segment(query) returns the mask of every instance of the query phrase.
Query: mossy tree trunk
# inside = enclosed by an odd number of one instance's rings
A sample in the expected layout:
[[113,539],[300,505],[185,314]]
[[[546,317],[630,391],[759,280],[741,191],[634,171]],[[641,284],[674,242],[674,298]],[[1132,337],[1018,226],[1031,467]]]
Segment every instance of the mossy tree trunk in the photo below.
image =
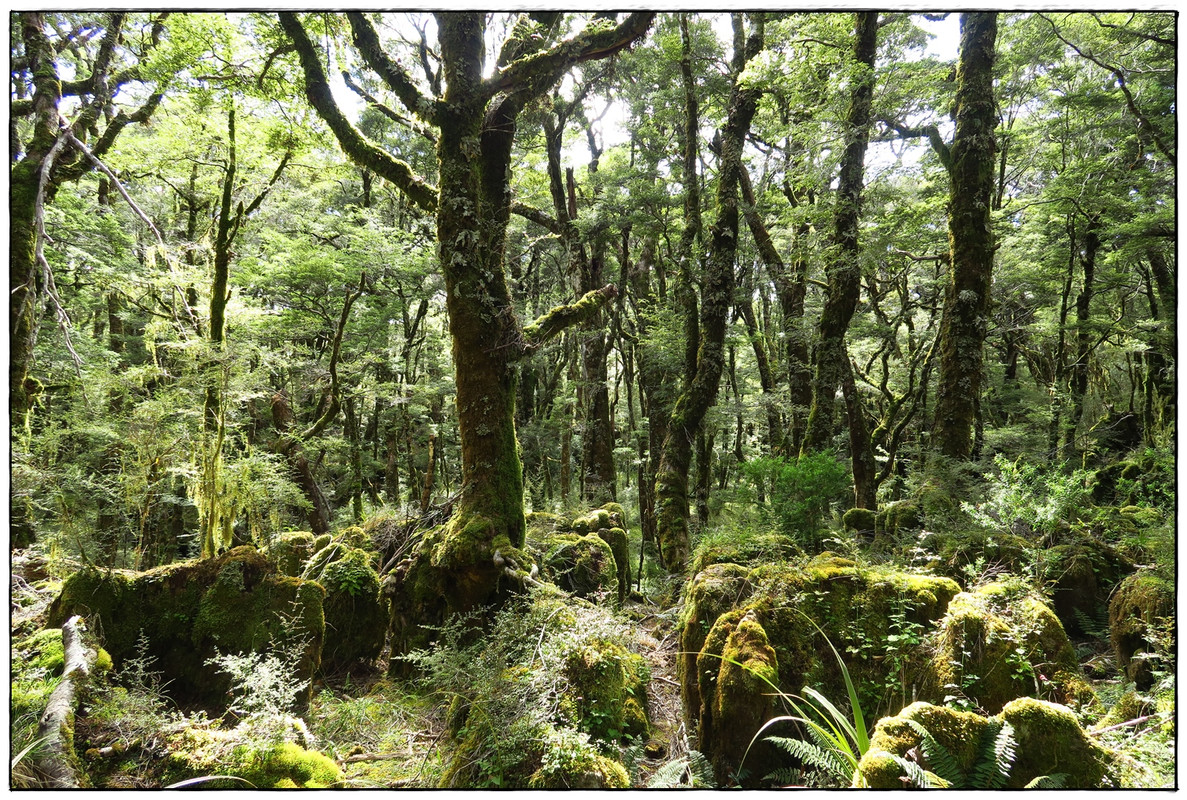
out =
[[[136,112],[107,115],[117,91],[127,83],[143,81],[138,65],[121,65],[119,49],[127,14],[119,11],[107,15],[102,33],[88,41],[72,41],[69,45],[86,52],[92,71],[63,81],[57,69],[55,48],[46,32],[51,29],[42,12],[24,11],[12,23],[23,53],[12,74],[33,87],[31,99],[11,106],[12,118],[32,118],[31,132],[27,141],[12,140],[11,147],[16,160],[10,174],[10,385],[10,424],[22,425],[41,387],[31,373],[39,328],[46,301],[48,265],[38,262],[39,219],[45,204],[52,202],[59,185],[77,180],[92,169],[92,162],[61,137],[68,134],[84,144],[95,134],[89,149],[94,158],[103,157],[128,123],[148,121],[163,96],[154,92]],[[58,113],[63,98],[76,98],[80,104],[68,127]],[[150,31],[149,49],[160,41],[168,13],[156,17]],[[100,119],[106,119],[106,126],[98,133]]]
[[1076,345],[1075,360],[1072,364],[1069,385],[1070,412],[1066,421],[1063,459],[1074,463],[1080,450],[1077,446],[1076,431],[1082,420],[1084,404],[1089,382],[1089,362],[1093,346],[1090,313],[1095,284],[1095,271],[1096,261],[1101,242],[1100,233],[1102,225],[1099,213],[1089,219],[1085,233],[1082,252],[1079,259],[1082,270],[1082,285],[1075,302],[1076,314]]
[[855,77],[845,124],[846,144],[841,161],[832,239],[829,250],[828,279],[825,302],[817,329],[817,336],[813,351],[813,396],[801,453],[826,449],[835,431],[835,396],[848,368],[845,336],[858,301],[860,281],[858,230],[861,210],[865,154],[869,139],[874,82],[874,66],[877,48],[878,16],[876,12],[859,12],[856,16],[856,38],[854,56]]
[[734,14],[734,85],[731,91],[726,125],[721,134],[717,196],[717,219],[711,230],[707,268],[703,283],[699,324],[700,332],[695,372],[673,405],[656,479],[657,539],[663,564],[670,571],[683,571],[689,556],[689,470],[695,438],[706,412],[715,400],[724,364],[724,341],[728,312],[733,307],[734,265],[739,229],[739,205],[738,198],[743,146],[762,91],[741,85],[738,80],[747,64],[764,46],[764,16],[758,13],[751,16],[751,29],[748,36],[743,32],[742,14]]
[[984,341],[987,329],[994,249],[990,214],[994,183],[996,110],[993,87],[993,73],[997,20],[995,12],[973,12],[962,15],[960,56],[957,70],[956,127],[951,148],[949,233],[952,270],[946,287],[940,334],[939,373],[935,406],[934,449],[951,459],[967,460],[972,452],[976,399],[981,392]]
[[515,433],[516,361],[571,325],[591,318],[616,291],[611,285],[589,293],[573,305],[558,307],[523,329],[512,304],[503,263],[507,226],[511,209],[511,151],[522,108],[552,89],[575,63],[609,57],[645,34],[654,14],[634,13],[618,24],[600,14],[576,37],[556,43],[562,15],[553,11],[521,15],[501,47],[491,77],[484,77],[486,15],[479,12],[437,13],[443,94],[428,98],[384,50],[367,14],[348,13],[356,50],[411,114],[439,130],[437,145],[439,189],[433,190],[404,163],[369,141],[344,117],[330,91],[318,53],[295,14],[281,13],[280,22],[297,49],[306,79],[306,92],[316,111],[326,120],[348,156],[401,189],[414,203],[436,215],[439,262],[446,286],[461,452],[461,489],[451,522],[406,565],[393,603],[398,652],[424,636],[421,624],[495,600],[509,556],[523,545],[525,532],[522,471]]

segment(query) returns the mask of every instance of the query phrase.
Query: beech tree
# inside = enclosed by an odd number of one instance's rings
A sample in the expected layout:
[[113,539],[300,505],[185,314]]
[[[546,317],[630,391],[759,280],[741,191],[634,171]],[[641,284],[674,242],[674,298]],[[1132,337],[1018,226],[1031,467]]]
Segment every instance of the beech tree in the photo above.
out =
[[300,57],[307,96],[352,159],[402,189],[414,203],[436,216],[438,256],[445,283],[457,394],[456,399],[461,450],[462,489],[450,523],[427,538],[396,577],[404,599],[397,601],[397,614],[414,612],[404,637],[422,637],[424,621],[489,602],[508,572],[514,577],[523,558],[518,552],[524,541],[523,480],[515,433],[515,361],[544,341],[593,313],[617,293],[612,284],[590,292],[573,304],[559,307],[530,325],[522,326],[512,305],[503,265],[507,226],[512,209],[511,154],[518,117],[527,104],[545,94],[576,64],[613,55],[644,35],[654,14],[634,12],[619,23],[597,14],[578,35],[560,40],[565,15],[553,12],[521,15],[499,49],[492,74],[484,78],[487,28],[484,12],[436,13],[442,94],[427,96],[383,46],[369,16],[356,12],[347,15],[358,55],[417,120],[437,130],[438,186],[434,188],[402,161],[374,145],[345,117],[330,91],[321,58],[297,14],[281,13],[280,22]]

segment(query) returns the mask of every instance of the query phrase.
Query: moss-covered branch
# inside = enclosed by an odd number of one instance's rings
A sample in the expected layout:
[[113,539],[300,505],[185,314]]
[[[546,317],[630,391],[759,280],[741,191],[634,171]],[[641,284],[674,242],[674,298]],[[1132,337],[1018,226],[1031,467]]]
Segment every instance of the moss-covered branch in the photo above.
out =
[[600,289],[588,292],[575,303],[555,307],[523,329],[523,342],[525,352],[530,352],[569,327],[589,320],[610,300],[618,296],[615,285],[609,284]]
[[306,95],[317,112],[326,122],[348,156],[358,164],[371,170],[396,186],[414,203],[427,212],[435,213],[437,205],[437,190],[416,176],[406,162],[395,158],[374,144],[346,118],[334,99],[316,50],[294,12],[283,12],[278,15],[281,26],[295,46],[306,78]]
[[536,223],[550,232],[559,235],[563,233],[563,226],[557,219],[536,208],[528,206],[520,202],[513,202],[510,209],[511,213],[515,214]]
[[358,12],[349,12],[346,14],[351,26],[353,43],[369,67],[382,77],[385,82],[409,111],[430,124],[439,124],[435,104],[421,94],[408,74],[398,62],[391,59],[381,45],[377,33],[365,14]]
[[604,19],[595,19],[577,36],[563,41],[544,51],[516,60],[500,70],[486,82],[489,93],[526,88],[530,92],[536,87],[546,88],[570,67],[578,63],[607,57],[627,47],[645,34],[656,12],[633,12],[618,26],[607,25]]

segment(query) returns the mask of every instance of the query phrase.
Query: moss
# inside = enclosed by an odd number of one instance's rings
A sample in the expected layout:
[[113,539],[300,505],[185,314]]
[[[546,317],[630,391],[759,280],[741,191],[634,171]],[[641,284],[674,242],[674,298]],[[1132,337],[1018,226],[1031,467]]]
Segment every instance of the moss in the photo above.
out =
[[698,684],[696,662],[711,627],[719,617],[747,598],[754,589],[748,578],[752,570],[736,564],[726,563],[711,566],[699,572],[685,585],[679,629],[681,645],[677,663],[677,670],[681,685],[686,721],[693,722],[700,712],[701,700]]
[[316,553],[326,547],[332,542],[333,538],[330,534],[321,534],[313,539],[311,547],[313,553]]
[[[593,511],[586,515],[574,518],[568,527],[577,534],[590,534],[604,528],[619,527],[612,518],[611,512],[603,507]],[[621,520],[621,514],[618,519]]]
[[1144,573],[1137,573],[1125,579],[1117,589],[1109,606],[1110,638],[1119,668],[1141,689],[1148,689],[1153,683],[1152,669],[1147,659],[1135,658],[1140,653],[1154,651],[1149,630],[1161,620],[1175,618],[1175,595],[1174,584],[1155,575]]
[[20,665],[22,672],[31,669],[39,669],[52,676],[60,676],[64,668],[64,653],[61,628],[49,628],[40,631],[29,637],[16,643],[13,648],[21,654]]
[[305,641],[297,668],[299,676],[310,679],[319,664],[324,630],[324,590],[316,583],[279,575],[264,556],[249,546],[231,550],[219,558],[181,562],[143,572],[81,570],[70,577],[51,606],[48,618],[60,624],[75,613],[84,614],[103,635],[104,646],[117,668],[127,659],[137,656],[137,643],[142,634],[148,643],[148,653],[169,682],[169,690],[175,697],[219,707],[225,703],[229,679],[203,663],[218,650],[231,653],[263,650],[287,641]]
[[111,656],[105,649],[100,647],[97,650],[93,668],[97,672],[109,672],[113,667],[113,662]]
[[1041,691],[1060,701],[1083,703],[1092,701],[1092,693],[1079,669],[1074,651],[1059,620],[1040,598],[1017,584],[998,582],[955,596],[933,639],[935,658],[930,660],[922,691],[923,695],[937,700],[950,695],[961,696],[990,712],[997,712],[1009,701]]
[[1014,727],[1017,746],[1014,766],[1008,788],[1021,788],[1035,777],[1059,773],[1066,774],[1064,786],[1070,789],[1095,788],[1116,785],[1114,777],[1115,765],[1109,753],[1087,737],[1071,711],[1063,706],[1031,698],[1021,698],[1010,702],[1002,711],[999,717]]
[[754,566],[775,561],[784,561],[793,556],[798,549],[793,538],[777,530],[745,531],[742,536],[731,530],[718,535],[708,534],[702,536],[693,553],[690,563],[690,570],[693,575],[714,564],[731,563]]
[[326,637],[322,660],[325,670],[347,668],[356,663],[375,659],[383,647],[388,619],[388,612],[385,599],[382,595],[379,576],[372,567],[370,552],[355,548],[344,548],[339,557],[327,565],[318,580],[326,590],[325,611]]
[[1113,548],[1089,535],[1080,532],[1073,534],[1073,541],[1052,547],[1043,553],[1041,578],[1045,584],[1051,587],[1052,607],[1066,630],[1072,635],[1091,635],[1091,631],[1085,629],[1084,620],[1095,620],[1099,611],[1107,606],[1112,591],[1134,567]]
[[845,512],[842,518],[844,529],[861,533],[874,533],[877,525],[877,514],[873,510],[862,508],[851,508]]
[[[1111,784],[1112,761],[1108,753],[1087,738],[1071,711],[1061,706],[1032,698],[1023,698],[1010,702],[995,719],[1008,722],[1014,729],[1016,753],[1007,788],[1021,788],[1038,776],[1065,773],[1065,788],[1097,788]],[[906,723],[914,719],[952,756],[958,767],[967,775],[977,762],[979,743],[990,720],[972,713],[918,702],[907,707],[897,715],[879,720],[875,727],[867,753],[861,759],[854,785],[878,789],[905,789],[903,768],[890,756],[908,757],[913,751],[917,759],[922,736]]]
[[[619,645],[600,641],[594,641],[569,654],[564,662],[564,675],[571,689],[573,716],[578,727],[597,739],[616,740],[625,737],[646,738],[649,729],[644,709],[646,686],[651,674],[644,659]],[[628,711],[630,702],[634,706]]]
[[630,557],[627,533],[620,527],[598,529],[597,535],[610,546],[615,561],[618,590],[617,600],[620,606],[625,600],[631,581]]
[[[235,744],[238,734],[232,731],[191,727],[168,739],[169,755],[164,766],[163,783],[172,784],[195,777],[213,774],[234,776],[247,781],[258,789],[281,788],[331,788],[341,784],[342,771],[335,762],[320,752],[307,750],[294,743],[288,742],[262,747],[245,744]],[[233,788],[243,788],[240,783]]]
[[[778,681],[778,659],[761,624],[757,620],[753,612],[749,610],[734,623],[726,615],[719,631],[725,636],[718,659],[712,659],[708,645],[697,665],[711,678],[712,694],[708,705],[711,712],[702,716],[702,738],[712,745],[705,753],[714,767],[718,781],[723,784],[730,779],[747,754],[753,735],[772,714],[774,706],[772,694]],[[766,774],[774,764],[771,753],[759,746],[747,758],[746,767],[756,778]],[[701,690],[707,694],[710,687],[703,684]],[[715,675],[713,668],[714,661],[717,667]],[[710,640],[719,639],[711,634]]]
[[278,571],[282,574],[295,577],[300,575],[306,562],[315,552],[313,548],[314,538],[312,534],[307,532],[287,532],[279,535],[272,541],[267,550],[268,556],[277,566]]
[[529,545],[539,554],[544,576],[563,589],[583,598],[593,598],[608,594],[616,598],[619,593],[619,568],[611,545],[596,533],[586,535],[570,534],[557,534],[536,539]]

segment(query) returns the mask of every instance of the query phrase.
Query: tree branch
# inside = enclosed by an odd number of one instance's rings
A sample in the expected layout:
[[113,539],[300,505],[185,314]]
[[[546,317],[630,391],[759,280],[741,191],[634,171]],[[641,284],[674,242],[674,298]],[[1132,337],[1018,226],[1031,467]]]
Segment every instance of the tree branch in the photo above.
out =
[[524,352],[531,352],[569,327],[587,320],[594,316],[608,301],[616,297],[618,293],[615,285],[609,284],[600,289],[588,292],[574,304],[555,307],[524,328],[523,333]]
[[911,128],[900,123],[882,117],[879,121],[888,128],[899,134],[897,138],[903,139],[922,138],[927,138],[945,168],[951,171],[953,164],[950,147],[942,138],[937,127],[933,125]]
[[365,270],[361,275],[358,288],[348,294],[341,313],[333,340],[329,366],[331,379],[330,402],[324,414],[301,434],[301,439],[307,440],[320,434],[337,415],[341,407],[340,402],[339,380],[337,369],[344,332],[352,305],[366,288],[366,275]]
[[296,48],[306,79],[306,95],[310,102],[335,135],[347,156],[360,165],[371,170],[396,186],[416,205],[430,213],[435,213],[437,205],[437,190],[416,176],[406,162],[395,158],[374,144],[346,118],[334,100],[317,52],[294,12],[282,12],[278,14],[281,26]]
[[364,99],[370,105],[393,121],[418,133],[435,145],[437,141],[436,136],[422,125],[400,114],[384,104],[356,83],[348,71],[343,70],[341,74],[347,87]]
[[512,213],[534,222],[552,233],[559,235],[563,234],[563,227],[559,221],[544,212],[517,201],[512,203],[510,210]]
[[656,12],[634,12],[616,27],[608,28],[594,20],[577,36],[561,42],[547,50],[512,62],[486,81],[487,90],[492,95],[497,92],[525,88],[531,91],[534,86],[548,85],[571,66],[585,61],[606,57],[627,47],[647,32]]
[[353,43],[368,66],[379,75],[410,112],[431,124],[435,125],[439,122],[435,104],[422,95],[402,66],[397,62],[391,59],[381,45],[376,31],[364,14],[360,12],[346,12],[351,26]]

